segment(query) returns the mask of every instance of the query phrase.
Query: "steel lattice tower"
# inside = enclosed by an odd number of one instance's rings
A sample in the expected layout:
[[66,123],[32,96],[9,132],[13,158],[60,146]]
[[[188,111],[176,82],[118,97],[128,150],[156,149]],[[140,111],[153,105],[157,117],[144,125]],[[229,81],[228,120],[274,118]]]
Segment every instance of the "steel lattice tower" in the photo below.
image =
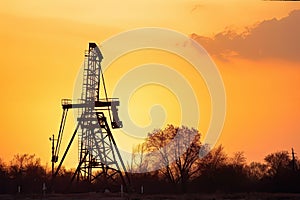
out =
[[[107,96],[104,78],[101,67],[101,62],[103,58],[101,51],[95,43],[89,43],[89,48],[85,54],[83,82],[81,97],[77,103],[69,99],[62,99],[63,114],[55,150],[52,156],[52,161],[53,163],[58,161],[58,156],[68,109],[74,108],[78,109],[77,125],[72,137],[56,171],[53,175],[53,179],[56,176],[64,160],[77,132],[78,134],[79,148],[79,162],[76,170],[73,176],[72,181],[77,177],[77,180],[85,180],[89,182],[92,182],[100,176],[107,180],[115,180],[117,177],[121,179],[122,183],[125,187],[129,185],[129,179],[126,172],[126,169],[115,141],[106,117],[105,114],[108,114],[112,129],[113,128],[122,128],[122,122],[119,120],[117,106],[119,106],[119,100],[116,98],[108,98]],[[103,91],[104,98],[100,98],[100,91]],[[122,172],[126,173],[124,178]],[[99,90],[101,86],[104,90]]]

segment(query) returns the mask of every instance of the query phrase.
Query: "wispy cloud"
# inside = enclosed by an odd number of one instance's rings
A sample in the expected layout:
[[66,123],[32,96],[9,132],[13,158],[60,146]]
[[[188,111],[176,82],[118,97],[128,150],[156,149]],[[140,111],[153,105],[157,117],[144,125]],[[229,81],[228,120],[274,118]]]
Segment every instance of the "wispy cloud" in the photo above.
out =
[[232,30],[221,32],[217,34],[212,38],[200,36],[201,35],[193,34],[190,36],[206,48],[208,52],[222,59],[228,59],[235,56],[254,60],[258,59],[275,58],[289,60],[300,61],[300,28],[299,24],[300,20],[300,10],[294,10],[286,17],[279,19],[274,18],[272,19],[263,21],[243,33],[238,33]]
[[196,4],[196,6],[195,4],[191,10],[191,13],[195,12],[204,7],[204,5],[202,4]]

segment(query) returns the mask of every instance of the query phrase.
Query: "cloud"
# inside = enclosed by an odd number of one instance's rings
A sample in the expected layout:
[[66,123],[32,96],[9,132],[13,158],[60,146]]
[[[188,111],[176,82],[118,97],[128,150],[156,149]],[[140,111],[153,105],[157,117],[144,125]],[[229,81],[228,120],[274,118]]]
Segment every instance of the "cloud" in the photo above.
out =
[[191,37],[204,46],[209,53],[227,61],[229,58],[238,56],[243,58],[255,60],[273,58],[296,61],[300,61],[300,10],[293,10],[288,16],[278,20],[275,18],[261,22],[255,26],[242,33],[237,33],[231,30],[222,32],[217,34],[212,38],[200,36],[194,33]]
[[204,7],[204,5],[202,4],[196,4],[196,6],[195,4],[191,10],[191,13],[195,12],[200,9]]

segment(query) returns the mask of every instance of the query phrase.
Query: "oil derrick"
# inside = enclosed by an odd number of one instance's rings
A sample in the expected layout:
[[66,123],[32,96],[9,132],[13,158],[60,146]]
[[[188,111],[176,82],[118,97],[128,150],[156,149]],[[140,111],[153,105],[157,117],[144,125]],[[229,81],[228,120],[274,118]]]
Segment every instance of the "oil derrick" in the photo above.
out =
[[[105,184],[109,184],[115,181],[120,180],[126,190],[129,185],[129,180],[125,166],[110,128],[110,126],[114,129],[123,127],[122,123],[119,119],[117,106],[119,106],[119,98],[108,98],[107,95],[104,77],[101,67],[101,62],[103,58],[101,51],[95,43],[89,43],[89,48],[85,53],[83,84],[80,99],[73,101],[70,99],[62,99],[62,104],[63,112],[58,135],[56,142],[55,149],[52,156],[52,163],[58,162],[58,158],[68,111],[70,109],[77,109],[78,113],[77,121],[77,125],[66,149],[53,176],[53,180],[57,175],[72,144],[76,135],[78,136],[78,142],[79,162],[71,181],[75,179],[79,181],[86,181],[91,183],[101,177],[101,181]],[[101,95],[99,91],[103,91]],[[106,118],[106,114],[108,115],[108,119]],[[111,122],[109,126],[108,120]]]

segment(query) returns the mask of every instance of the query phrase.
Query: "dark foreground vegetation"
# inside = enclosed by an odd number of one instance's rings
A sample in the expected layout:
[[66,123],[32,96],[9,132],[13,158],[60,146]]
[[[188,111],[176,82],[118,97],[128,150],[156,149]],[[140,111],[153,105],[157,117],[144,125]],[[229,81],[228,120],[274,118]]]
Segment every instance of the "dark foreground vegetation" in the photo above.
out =
[[0,194],[0,200],[12,200],[21,199],[32,200],[36,199],[55,200],[101,200],[296,200],[300,199],[300,194],[294,193],[244,193],[224,194],[220,193],[212,194],[199,194],[201,193],[193,194],[189,193],[189,194],[145,194],[144,195],[138,194],[126,194],[122,196],[120,193],[113,193],[109,194],[99,193],[88,193],[83,193],[55,194],[47,194],[43,195],[33,194],[19,194],[21,195]]
[[[150,134],[147,140],[142,144],[136,147],[132,161],[128,166],[131,183],[130,189],[133,193],[138,194],[142,191],[144,196],[152,194],[160,195],[169,194],[209,195],[224,194],[254,194],[258,193],[262,194],[267,193],[300,193],[300,172],[298,158],[292,158],[288,151],[280,151],[266,155],[262,163],[256,162],[246,163],[246,158],[242,152],[236,152],[233,156],[229,157],[225,152],[223,147],[219,146],[209,151],[209,147],[200,143],[200,134],[197,130],[184,127],[177,128],[171,125],[163,130],[157,130]],[[40,159],[34,155],[22,154],[17,154],[8,164],[0,161],[0,194],[42,194],[43,184],[48,188],[44,192],[50,194],[52,190],[57,193],[78,192],[99,192],[103,193],[107,187],[104,179],[100,179],[90,184],[84,181],[76,182],[70,185],[70,181],[74,170],[70,170],[62,169],[56,178],[54,186],[51,189],[51,171],[47,168],[41,165]],[[113,192],[120,192],[120,185],[112,183],[109,189]],[[159,170],[150,171],[158,166]],[[161,148],[167,145],[169,148]]]

